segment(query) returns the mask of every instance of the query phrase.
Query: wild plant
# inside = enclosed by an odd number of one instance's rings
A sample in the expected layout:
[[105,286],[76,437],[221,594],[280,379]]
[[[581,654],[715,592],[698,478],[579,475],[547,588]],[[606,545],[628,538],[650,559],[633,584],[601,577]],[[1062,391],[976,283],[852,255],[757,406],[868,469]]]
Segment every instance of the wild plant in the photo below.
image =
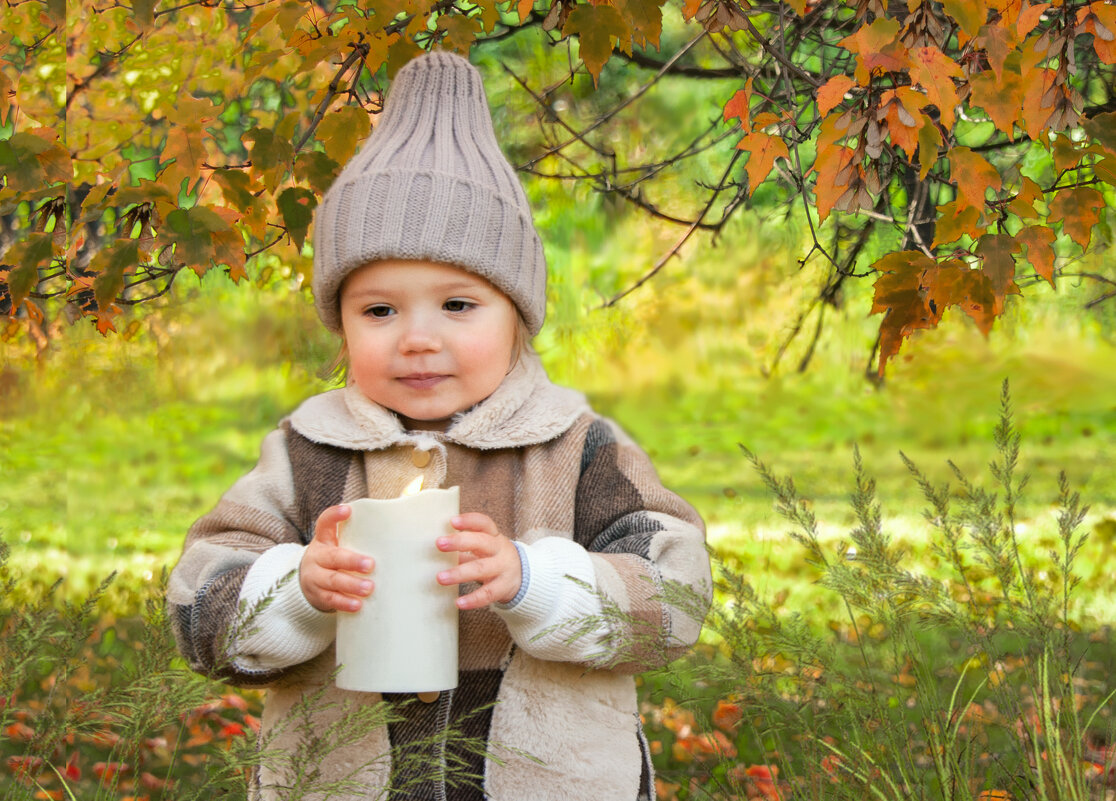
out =
[[[331,753],[364,741],[371,732],[400,718],[400,705],[385,702],[358,704],[325,701],[326,685],[308,689],[286,714],[261,733],[258,692],[237,691],[192,672],[178,654],[164,598],[167,574],[149,587],[140,615],[120,618],[102,606],[114,575],[78,603],[57,598],[58,582],[29,602],[13,591],[23,578],[7,568],[8,547],[0,540],[0,733],[0,772],[0,800],[13,801],[52,799],[107,801],[126,797],[186,801],[214,798],[247,799],[253,787],[287,801],[369,794],[360,774],[368,767],[390,763],[398,779],[383,796],[438,777],[453,787],[483,780],[469,771],[469,754],[499,760],[491,744],[461,732],[461,719],[433,737],[382,753],[370,753],[340,775],[321,768]],[[278,585],[257,604],[243,605],[231,635],[250,632],[273,598]],[[278,747],[285,734],[294,733],[295,748]]]
[[1116,684],[1096,653],[1110,653],[1103,629],[1090,636],[1080,630],[1074,568],[1088,537],[1080,528],[1088,510],[1062,473],[1056,506],[1057,547],[1043,557],[1024,545],[1016,511],[1028,477],[1019,470],[1020,442],[1005,381],[990,470],[994,489],[985,489],[950,461],[954,483],[935,484],[910,458],[900,457],[928,503],[924,515],[933,559],[916,565],[891,534],[859,451],[854,449],[851,507],[856,522],[842,541],[823,540],[811,503],[801,496],[792,478],[779,476],[747,448],[743,452],[774,499],[776,512],[794,525],[789,538],[800,548],[818,583],[844,612],[835,622],[781,610],[777,599],[762,598],[747,577],[748,565],[720,563],[716,603],[706,622],[707,638],[715,643],[678,668],[648,679],[650,704],[645,707],[653,738],[660,741],[660,795],[669,798],[857,799],[951,801],[1104,799],[1111,768],[1105,746],[1112,736],[1111,702]]

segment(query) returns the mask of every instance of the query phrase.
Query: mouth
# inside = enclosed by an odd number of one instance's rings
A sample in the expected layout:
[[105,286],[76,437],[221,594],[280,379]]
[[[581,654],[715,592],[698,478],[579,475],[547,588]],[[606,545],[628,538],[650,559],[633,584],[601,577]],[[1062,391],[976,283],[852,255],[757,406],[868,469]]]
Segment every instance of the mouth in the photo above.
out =
[[413,389],[429,389],[434,387],[450,377],[444,374],[424,373],[416,373],[399,377],[397,380],[404,385]]

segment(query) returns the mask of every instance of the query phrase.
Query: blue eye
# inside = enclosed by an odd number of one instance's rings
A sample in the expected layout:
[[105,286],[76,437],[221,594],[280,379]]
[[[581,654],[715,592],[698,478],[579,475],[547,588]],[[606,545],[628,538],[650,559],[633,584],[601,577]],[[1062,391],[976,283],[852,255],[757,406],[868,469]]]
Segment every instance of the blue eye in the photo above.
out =
[[446,301],[443,305],[444,309],[450,312],[463,312],[473,308],[475,304],[471,303],[468,301],[457,299],[452,299]]

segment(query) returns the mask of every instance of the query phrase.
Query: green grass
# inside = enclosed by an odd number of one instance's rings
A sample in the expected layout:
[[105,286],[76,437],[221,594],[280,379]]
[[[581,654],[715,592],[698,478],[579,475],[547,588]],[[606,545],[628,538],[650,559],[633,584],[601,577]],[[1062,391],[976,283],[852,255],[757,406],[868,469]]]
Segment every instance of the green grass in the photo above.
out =
[[[1009,377],[1023,441],[1023,468],[1034,475],[1019,515],[1026,529],[1023,546],[1039,555],[1046,549],[1058,469],[1063,469],[1094,509],[1086,524],[1100,532],[1089,544],[1089,564],[1102,565],[1116,511],[1116,403],[1115,348],[1091,327],[1039,298],[1029,319],[1010,320],[986,342],[962,321],[949,324],[909,345],[878,388],[852,366],[873,321],[836,317],[811,370],[762,378],[749,361],[750,339],[719,321],[662,329],[662,309],[639,306],[615,319],[616,331],[589,313],[563,337],[545,335],[538,344],[552,374],[586,391],[597,410],[616,418],[651,454],[665,482],[697,506],[708,524],[710,542],[720,554],[737,560],[764,588],[802,575],[802,563],[772,512],[770,499],[739,450],[742,443],[779,471],[793,474],[822,522],[822,535],[836,547],[852,521],[847,506],[853,445],[859,445],[869,471],[876,476],[889,531],[916,554],[923,551],[921,499],[899,458],[902,450],[935,480],[949,480],[948,458],[973,475],[987,463],[1001,380]],[[13,562],[37,577],[65,576],[67,589],[86,591],[113,569],[146,581],[178,554],[185,531],[256,460],[261,437],[303,398],[327,386],[315,373],[331,359],[333,345],[317,323],[306,295],[283,289],[235,288],[217,277],[183,287],[180,304],[167,307],[138,337],[103,340],[85,325],[61,330],[55,351],[38,363],[22,348],[8,347],[0,364],[0,459],[0,536],[13,545]],[[1090,597],[1102,619],[1112,619],[1116,605],[1098,566]],[[807,607],[816,600],[808,582],[793,585],[788,603]],[[700,304],[700,293],[671,287],[688,304]]]

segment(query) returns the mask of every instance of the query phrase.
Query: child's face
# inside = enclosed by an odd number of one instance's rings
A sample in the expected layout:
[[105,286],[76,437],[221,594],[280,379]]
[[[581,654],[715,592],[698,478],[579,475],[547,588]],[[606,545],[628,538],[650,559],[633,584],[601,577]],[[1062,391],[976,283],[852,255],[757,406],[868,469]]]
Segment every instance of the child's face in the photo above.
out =
[[509,370],[516,341],[518,314],[511,300],[487,281],[459,268],[429,261],[384,260],[365,265],[348,275],[340,293],[341,318],[350,364],[349,377],[368,398],[413,422],[439,427],[453,415],[485,399],[498,387]]

